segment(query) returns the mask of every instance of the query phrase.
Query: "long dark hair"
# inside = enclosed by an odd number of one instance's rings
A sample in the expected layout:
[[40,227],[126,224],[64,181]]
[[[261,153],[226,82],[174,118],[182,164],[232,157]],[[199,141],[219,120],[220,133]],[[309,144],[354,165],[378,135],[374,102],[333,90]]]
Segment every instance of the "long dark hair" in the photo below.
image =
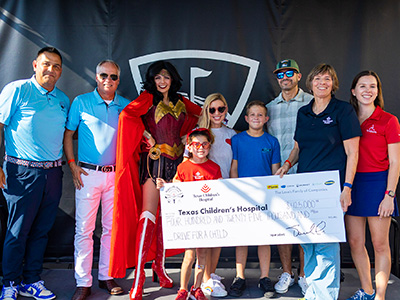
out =
[[354,108],[358,115],[359,107],[357,98],[353,95],[352,91],[356,86],[360,78],[364,76],[372,76],[376,78],[377,84],[378,94],[374,101],[375,108],[377,105],[383,109],[384,109],[384,103],[382,89],[382,85],[379,77],[376,72],[375,72],[371,70],[366,70],[357,74],[353,80],[350,90],[350,102]]
[[145,80],[142,84],[142,88],[147,91],[153,95],[153,105],[157,105],[163,99],[163,95],[157,89],[154,79],[157,74],[159,74],[162,69],[164,69],[168,71],[172,79],[170,88],[168,92],[168,96],[170,101],[175,105],[177,101],[181,99],[181,95],[177,93],[182,86],[181,82],[182,80],[178,72],[174,66],[170,63],[166,61],[160,60],[162,61],[157,61],[151,64],[147,70]]

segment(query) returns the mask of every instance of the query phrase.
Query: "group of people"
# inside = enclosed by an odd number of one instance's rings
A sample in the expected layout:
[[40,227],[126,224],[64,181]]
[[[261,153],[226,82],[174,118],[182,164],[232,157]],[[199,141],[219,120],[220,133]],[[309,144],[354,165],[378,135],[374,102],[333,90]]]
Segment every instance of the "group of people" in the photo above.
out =
[[[164,250],[159,191],[166,183],[241,177],[277,175],[332,170],[339,170],[342,189],[340,202],[345,215],[346,230],[352,257],[360,277],[361,287],[350,299],[384,299],[390,273],[389,227],[392,215],[399,215],[395,195],[400,169],[400,126],[396,117],[384,111],[381,82],[374,71],[363,71],[353,79],[349,103],[334,98],[339,85],[334,67],[319,63],[307,76],[306,85],[310,95],[297,86],[302,76],[296,60],[288,59],[280,61],[273,72],[281,89],[279,96],[270,102],[252,101],[247,104],[245,118],[249,129],[239,133],[224,125],[229,105],[221,93],[210,94],[201,108],[178,93],[182,80],[174,65],[165,61],[158,61],[150,65],[146,73],[142,93],[132,102],[116,93],[120,80],[120,67],[112,60],[101,61],[96,68],[96,88],[92,92],[77,96],[71,105],[67,96],[55,86],[62,73],[62,56],[54,47],[44,47],[33,62],[34,75],[30,79],[15,81],[5,86],[0,95],[0,135],[5,141],[4,167],[0,169],[0,184],[7,202],[9,215],[3,254],[3,287],[0,300],[15,300],[19,295],[43,299],[55,299],[55,294],[46,288],[40,277],[48,233],[54,222],[62,190],[62,155],[64,150],[75,188],[76,220],[74,246],[76,290],[71,300],[84,300],[90,297],[92,283],[93,237],[98,209],[101,202],[102,233],[99,260],[98,286],[113,295],[123,294],[123,290],[114,279],[125,277],[127,268],[136,267],[129,299],[141,300],[145,281],[144,264],[152,260],[153,281],[158,281],[161,287],[172,288],[174,283],[165,270],[165,257],[182,253],[184,250]],[[246,246],[236,247],[236,276],[227,290],[216,272],[221,248],[185,249],[181,270],[180,285],[176,300],[205,300],[207,294],[216,297],[240,297],[246,288],[245,268],[248,250]],[[337,299],[340,285],[340,250],[338,242],[299,245],[298,283],[306,300]],[[260,267],[259,287],[268,299],[276,293],[286,293],[296,280],[292,269],[292,245],[278,245],[283,272],[274,286],[269,276],[270,260],[270,245],[259,245],[258,252]],[[365,246],[365,229],[368,222],[375,254],[375,291],[372,284],[369,258]],[[73,141],[77,130],[78,154],[76,161]],[[188,288],[193,264],[195,268],[193,286]]]

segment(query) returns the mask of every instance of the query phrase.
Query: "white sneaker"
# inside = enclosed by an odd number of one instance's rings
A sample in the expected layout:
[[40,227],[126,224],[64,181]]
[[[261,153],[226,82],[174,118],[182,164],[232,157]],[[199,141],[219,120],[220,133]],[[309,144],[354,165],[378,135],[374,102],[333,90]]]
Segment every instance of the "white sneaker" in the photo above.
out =
[[202,282],[201,288],[204,294],[209,296],[216,297],[223,297],[227,296],[227,291],[220,286],[220,285],[215,283],[215,282],[211,277],[207,282],[203,283]]
[[212,291],[213,291],[214,287],[214,284],[212,279],[211,277],[208,281],[201,284],[201,288],[204,294],[208,296],[210,296]]
[[277,293],[281,293],[282,294],[287,292],[290,286],[292,286],[294,283],[294,275],[292,275],[286,272],[284,272],[279,277],[278,276],[279,280],[275,285],[274,287]]
[[303,296],[305,295],[308,288],[308,284],[307,283],[305,275],[304,277],[298,276],[298,285],[300,286],[302,294],[303,294]]
[[210,273],[212,274],[210,275],[213,280],[221,281],[221,279],[224,279],[222,277],[214,273]]
[[211,273],[211,278],[213,279],[214,283],[214,285],[218,285],[219,286],[223,289],[226,290],[226,289],[222,282],[221,283],[221,279],[223,279],[222,277],[214,273]]

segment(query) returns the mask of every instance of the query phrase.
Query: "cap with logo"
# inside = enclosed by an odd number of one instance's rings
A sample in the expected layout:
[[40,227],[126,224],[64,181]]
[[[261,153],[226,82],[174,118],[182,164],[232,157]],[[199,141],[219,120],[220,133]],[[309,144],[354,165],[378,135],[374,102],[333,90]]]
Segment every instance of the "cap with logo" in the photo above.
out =
[[299,74],[300,72],[299,67],[296,61],[292,59],[286,59],[281,61],[276,65],[276,69],[272,72],[275,73],[276,73],[280,71],[280,70],[287,69],[291,69],[296,70]]

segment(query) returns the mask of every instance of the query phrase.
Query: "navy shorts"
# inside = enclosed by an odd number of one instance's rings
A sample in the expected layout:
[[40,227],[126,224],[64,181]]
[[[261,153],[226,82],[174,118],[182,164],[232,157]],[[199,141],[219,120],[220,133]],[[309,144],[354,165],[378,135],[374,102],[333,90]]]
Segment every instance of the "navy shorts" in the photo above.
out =
[[[367,217],[372,216],[378,216],[378,210],[379,206],[385,195],[387,184],[388,171],[384,171],[380,172],[360,172],[356,173],[353,184],[352,195],[352,204],[348,207],[347,215]],[[394,198],[394,209],[393,216],[399,216],[398,207],[396,198]]]

